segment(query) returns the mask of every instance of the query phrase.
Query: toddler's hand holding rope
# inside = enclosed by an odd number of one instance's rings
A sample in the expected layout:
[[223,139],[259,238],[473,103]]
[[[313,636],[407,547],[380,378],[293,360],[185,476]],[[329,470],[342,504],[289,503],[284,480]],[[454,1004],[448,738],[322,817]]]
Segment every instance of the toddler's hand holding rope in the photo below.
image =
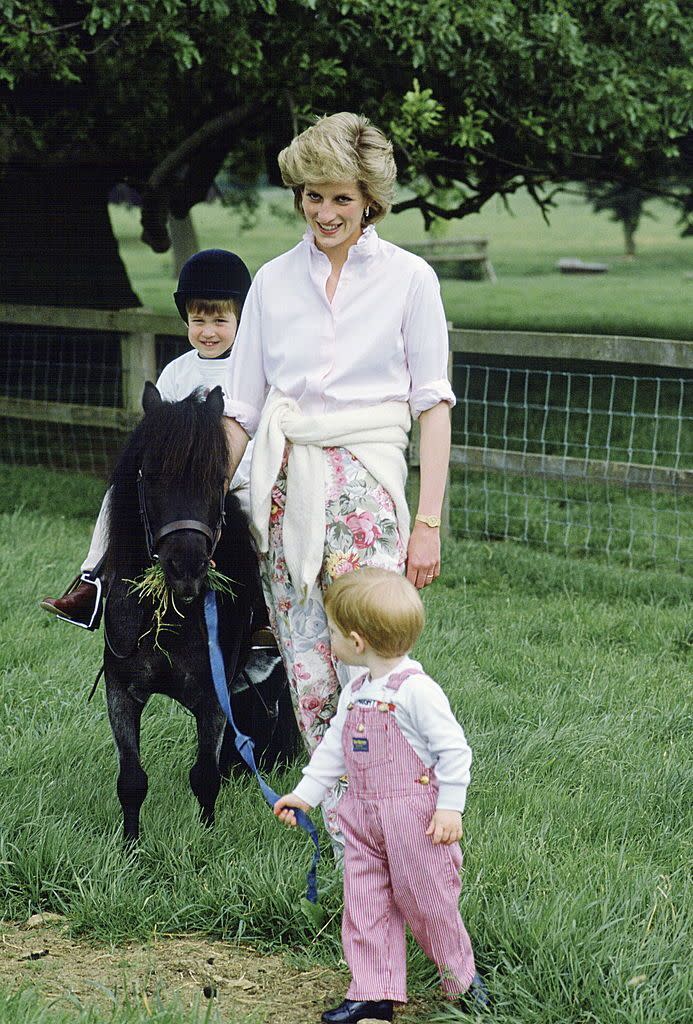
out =
[[297,824],[295,816],[291,808],[297,808],[305,812],[309,812],[312,808],[309,804],[297,797],[292,792],[281,797],[273,806],[273,812],[283,824],[295,828]]

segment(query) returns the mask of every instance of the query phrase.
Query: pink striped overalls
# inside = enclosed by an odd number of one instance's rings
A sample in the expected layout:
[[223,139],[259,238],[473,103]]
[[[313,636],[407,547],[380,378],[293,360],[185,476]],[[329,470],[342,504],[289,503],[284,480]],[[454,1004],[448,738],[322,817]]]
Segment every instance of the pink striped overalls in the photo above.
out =
[[[452,995],[466,991],[476,971],[471,944],[458,909],[462,855],[458,844],[435,846],[425,832],[436,808],[438,787],[433,768],[428,770],[396,725],[393,703],[378,703],[368,707],[350,703],[342,734],[349,786],[338,807],[338,820],[346,840],[344,868],[344,909],[342,932],[343,950],[353,978],[346,999],[406,1001],[405,923],[409,926],[416,941],[440,971],[443,990]],[[391,674],[387,687],[396,692],[413,669]],[[352,693],[357,693],[366,676],[353,683]]]

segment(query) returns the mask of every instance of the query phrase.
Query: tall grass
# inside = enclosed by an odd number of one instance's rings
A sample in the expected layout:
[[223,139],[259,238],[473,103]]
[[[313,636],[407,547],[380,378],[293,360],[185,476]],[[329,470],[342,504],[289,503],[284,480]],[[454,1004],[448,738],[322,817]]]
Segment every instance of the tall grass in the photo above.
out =
[[[192,1009],[184,1008],[180,1001],[163,994],[147,1000],[146,1005],[111,993],[110,1004],[88,1007],[83,1007],[77,999],[71,1007],[57,1006],[54,1001],[43,1003],[35,991],[28,989],[15,993],[0,993],[0,1020],[5,1024],[184,1024],[221,1024],[221,1018],[211,1003],[205,1005],[195,1004]],[[233,1018],[225,1017],[224,1024],[258,1024],[262,1017],[244,1015],[240,1017],[234,1014]],[[108,993],[101,993],[103,1002]]]
[[[685,790],[690,774],[690,674],[692,581],[679,577],[621,569],[501,544],[450,542],[441,579],[426,595],[427,627],[415,653],[447,690],[476,755],[465,827],[465,870],[462,907],[479,962],[497,999],[495,1019],[504,1024],[652,1024],[682,1024],[688,1017],[690,807]],[[3,470],[0,528],[0,593],[2,597],[2,699],[0,703],[0,904],[9,919],[22,919],[39,910],[66,914],[75,933],[106,941],[192,930],[290,953],[298,966],[339,962],[340,878],[326,856],[320,871],[321,900],[331,920],[318,935],[299,908],[310,853],[302,837],[278,827],[253,783],[246,777],[233,778],[220,795],[217,826],[210,833],[201,829],[186,778],[194,743],[194,721],[170,701],[154,697],[144,717],[143,754],[150,781],[139,848],[129,855],[122,850],[112,743],[101,691],[90,705],[84,700],[101,660],[101,640],[40,614],[36,599],[61,587],[79,558],[89,529],[83,516],[92,500],[69,478],[45,472],[27,489],[25,471]],[[433,1021],[444,1011],[434,997],[435,973],[418,949],[411,948],[411,990],[423,998]],[[42,1006],[4,997],[19,1021],[41,1021]],[[275,789],[291,786],[298,776],[299,764],[272,776]],[[69,501],[60,498],[60,482],[68,480]]]

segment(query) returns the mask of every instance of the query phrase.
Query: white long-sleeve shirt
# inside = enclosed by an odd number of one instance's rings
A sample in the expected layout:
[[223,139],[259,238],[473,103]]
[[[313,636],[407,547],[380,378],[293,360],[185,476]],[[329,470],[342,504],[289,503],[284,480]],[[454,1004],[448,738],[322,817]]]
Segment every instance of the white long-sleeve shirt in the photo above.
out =
[[[157,382],[157,387],[164,401],[175,402],[183,400],[199,387],[208,392],[218,385],[222,388],[225,405],[225,414],[229,415],[227,408],[229,401],[229,358],[206,359],[201,357],[195,349],[191,349],[167,364],[163,369]],[[249,444],[231,482],[230,490],[247,492],[249,488],[250,469],[253,444]],[[249,511],[249,500],[247,495],[241,499],[245,510]]]
[[447,378],[448,334],[437,277],[425,260],[380,238],[370,225],[349,251],[331,304],[324,289],[332,268],[328,257],[318,249],[309,229],[296,247],[265,264],[256,275],[244,305],[243,316],[229,363],[229,401],[227,409],[251,437],[255,432],[270,387],[295,400],[304,414],[311,415],[376,406],[391,401],[409,403],[413,417],[444,400],[452,406],[456,400]]
[[461,727],[452,713],[448,699],[439,685],[426,674],[417,662],[406,656],[393,671],[399,674],[406,669],[417,669],[416,674],[407,678],[397,690],[388,689],[386,684],[391,674],[374,679],[369,676],[354,695],[351,682],[342,689],[337,710],[324,736],[303,772],[303,779],[292,792],[311,806],[317,806],[331,787],[347,771],[342,746],[342,735],[349,704],[368,706],[382,702],[395,704],[395,723],[427,768],[434,767],[439,786],[437,808],[463,811],[469,782],[472,753]]

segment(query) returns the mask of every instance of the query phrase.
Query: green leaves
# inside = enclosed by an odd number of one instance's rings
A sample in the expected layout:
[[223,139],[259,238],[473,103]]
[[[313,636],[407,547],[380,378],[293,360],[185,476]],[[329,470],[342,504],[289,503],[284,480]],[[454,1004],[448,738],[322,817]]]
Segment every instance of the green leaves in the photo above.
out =
[[457,122],[458,126],[452,137],[452,142],[461,147],[471,147],[480,148],[487,143],[493,142],[494,136],[485,126],[491,120],[487,111],[474,108],[472,99],[465,99],[466,113],[458,116]]
[[317,903],[312,903],[304,896],[300,901],[300,908],[302,913],[313,927],[317,931],[324,925],[327,919],[327,915],[323,908]]
[[[448,206],[456,193],[460,215],[478,208],[490,197],[539,180],[626,180],[657,189],[657,182],[680,169],[679,141],[690,129],[690,22],[677,0],[644,0],[640,5],[618,0],[344,0],[330,4],[307,0],[183,0],[67,0],[59,5],[45,0],[0,0],[0,88],[8,150],[19,140],[30,150],[36,137],[44,136],[43,151],[84,156],[90,145],[119,168],[138,163],[145,177],[200,126],[221,112],[251,100],[263,115],[215,143],[215,174],[230,151],[240,160],[245,140],[259,141],[272,175],[276,151],[314,114],[344,109],[361,110],[392,133],[402,183],[415,187],[427,219],[435,215],[433,195]],[[74,113],[70,136],[50,118],[61,105]]]

